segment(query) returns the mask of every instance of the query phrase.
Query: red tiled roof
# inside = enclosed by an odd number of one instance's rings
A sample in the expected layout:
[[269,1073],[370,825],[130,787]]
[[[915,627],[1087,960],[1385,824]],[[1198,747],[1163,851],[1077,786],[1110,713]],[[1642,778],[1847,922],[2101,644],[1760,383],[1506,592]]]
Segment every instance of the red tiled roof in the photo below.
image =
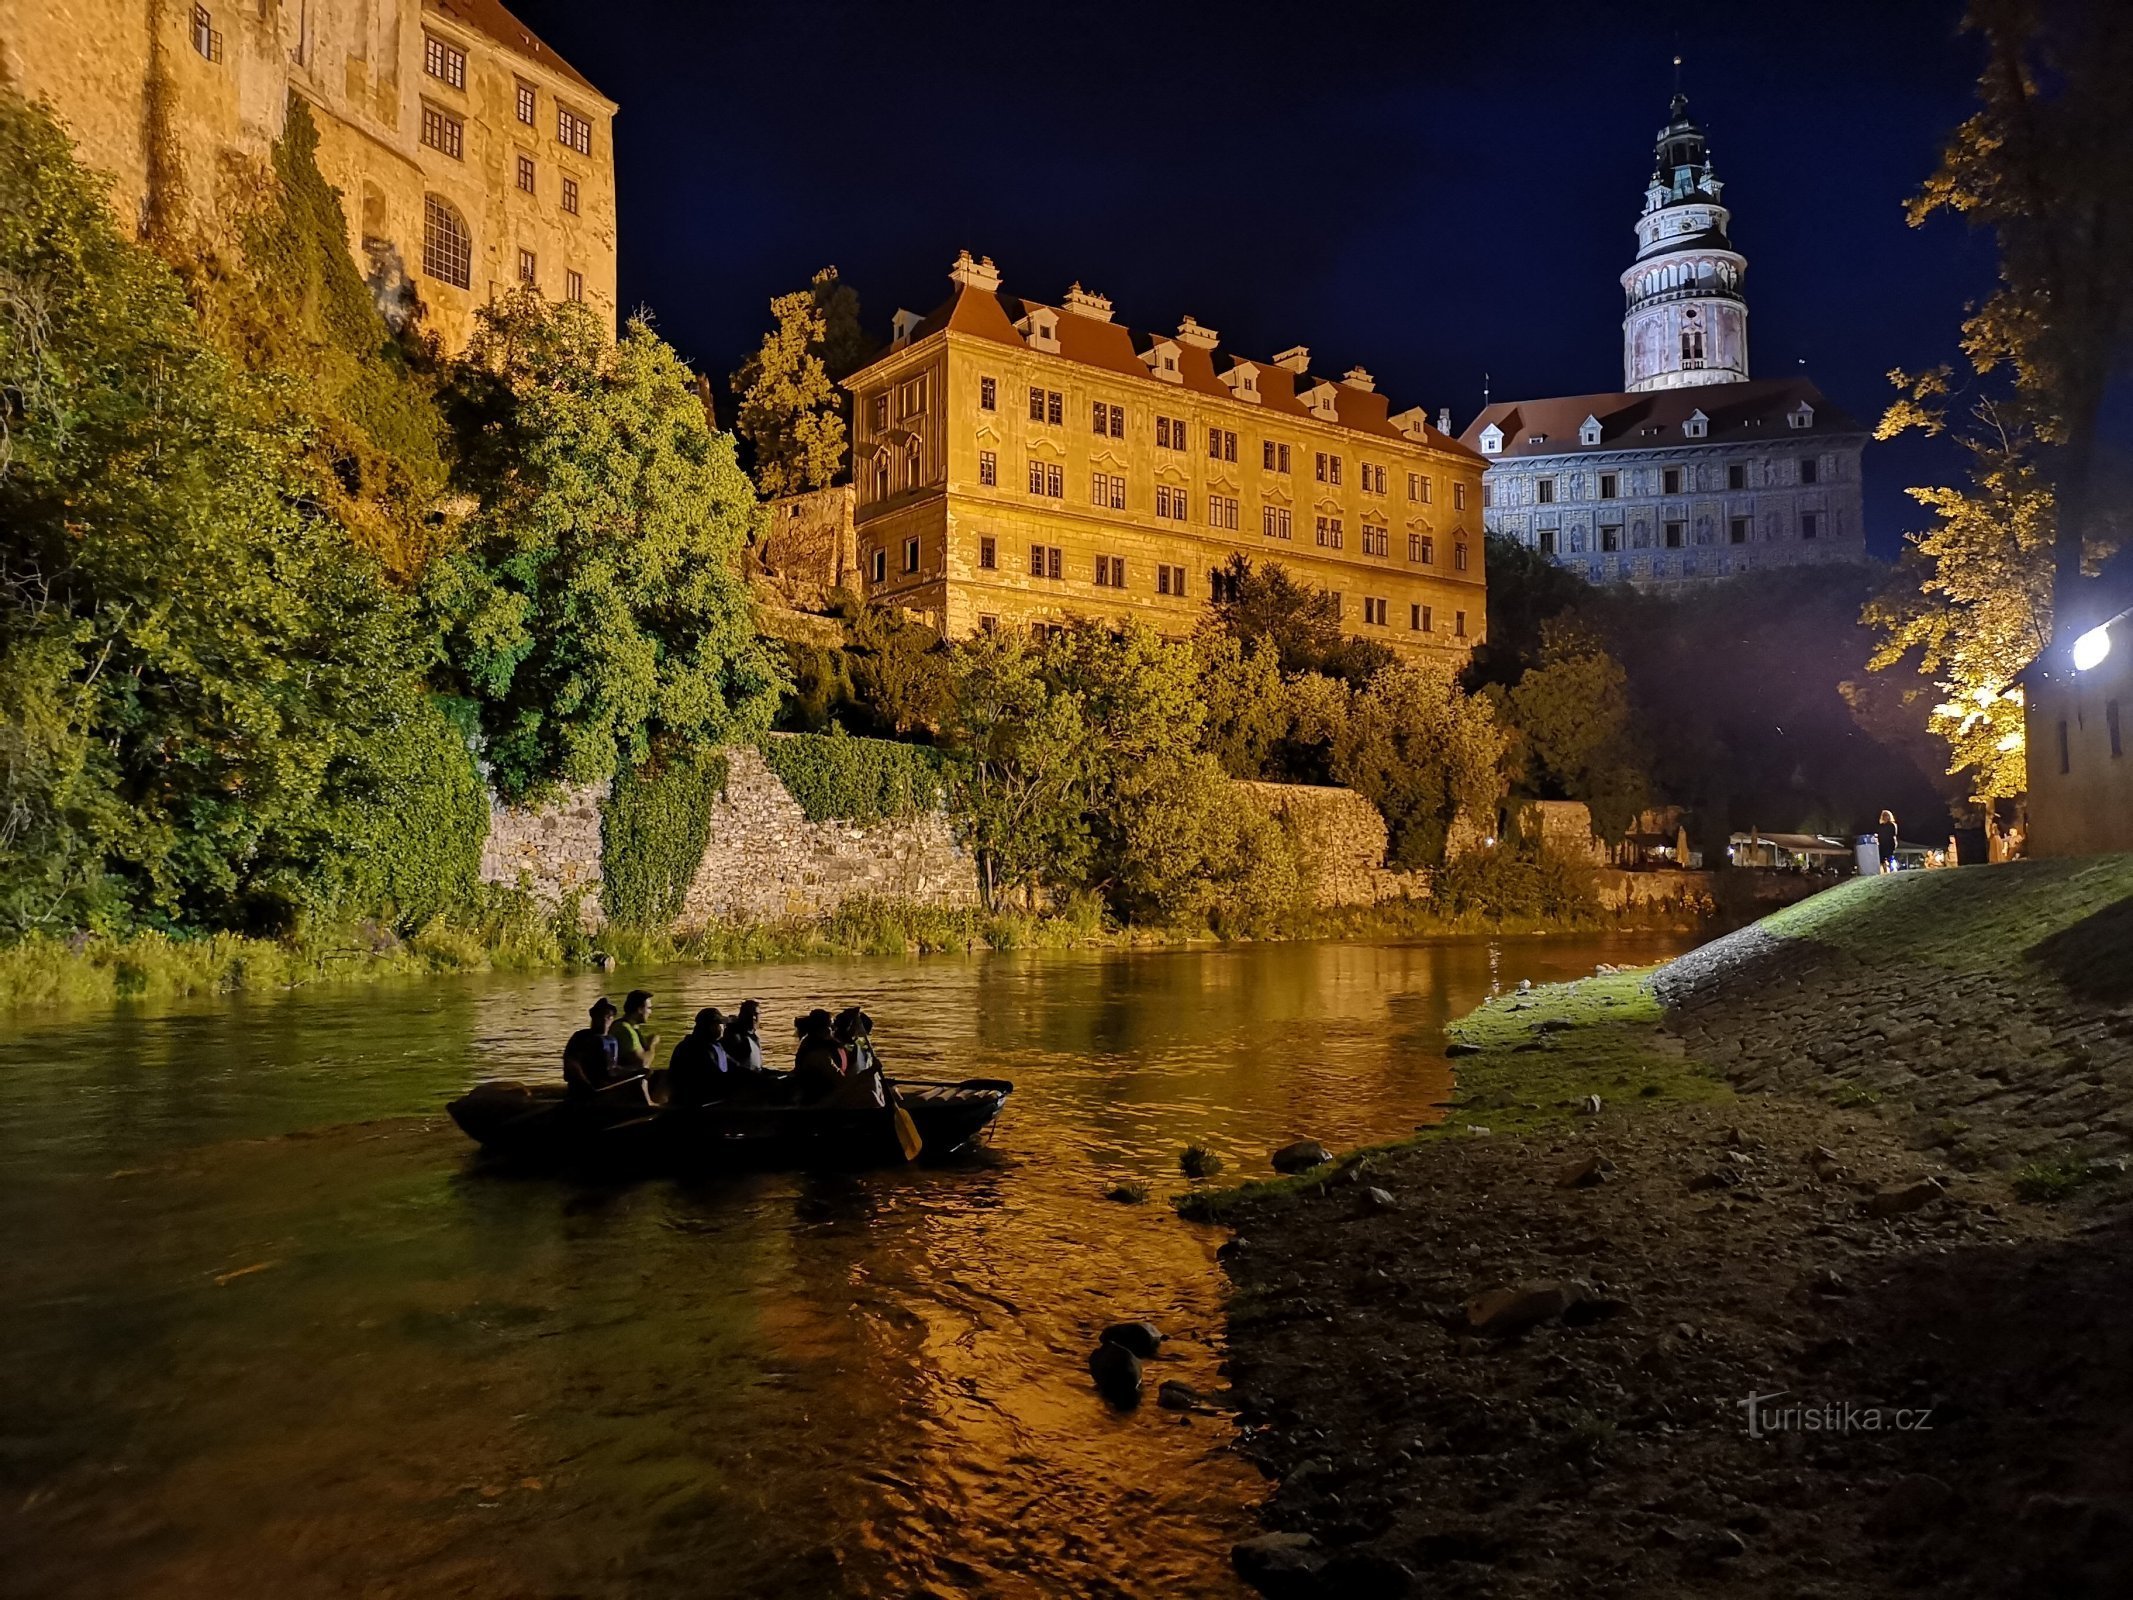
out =
[[[1060,358],[1166,388],[1175,387],[1218,398],[1234,398],[1219,375],[1242,363],[1256,367],[1260,410],[1298,417],[1317,416],[1298,399],[1298,375],[1267,362],[1248,362],[1219,350],[1208,350],[1164,334],[1149,333],[1016,296],[958,285],[952,297],[915,325],[909,342],[913,344],[944,329],[1019,348],[1027,344],[1014,325],[1038,309],[1055,311]],[[1390,401],[1384,394],[1335,383],[1337,421],[1344,428],[1413,443],[1389,421]],[[1180,382],[1174,386],[1154,376],[1142,353],[1165,340],[1177,347]],[[1470,446],[1426,425],[1426,442],[1439,448],[1474,455]],[[1306,390],[1321,379],[1305,374],[1301,387]]]
[[498,0],[424,0],[424,9],[435,10],[525,58],[543,66],[605,100],[607,96],[541,40]]
[[[1582,452],[1768,441],[1776,438],[1862,433],[1861,424],[1835,405],[1807,378],[1787,378],[1634,393],[1604,393],[1496,403],[1483,410],[1463,431],[1461,441],[1477,449],[1481,432],[1493,422],[1504,434],[1501,451],[1488,459],[1574,454]],[[1789,427],[1788,416],[1803,400],[1812,408],[1813,420],[1804,430]],[[1589,416],[1601,424],[1601,443],[1581,446],[1580,429]],[[1691,439],[1682,427],[1699,410],[1707,418],[1706,436]]]

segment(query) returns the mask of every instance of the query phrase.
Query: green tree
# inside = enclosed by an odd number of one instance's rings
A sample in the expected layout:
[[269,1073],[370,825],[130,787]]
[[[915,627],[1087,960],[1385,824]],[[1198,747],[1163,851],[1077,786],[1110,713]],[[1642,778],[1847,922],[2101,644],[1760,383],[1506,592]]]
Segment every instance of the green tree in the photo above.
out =
[[1964,24],[1986,43],[1986,63],[1978,83],[1979,109],[1957,129],[1909,214],[1914,226],[1945,210],[1993,230],[1999,250],[2000,289],[1970,315],[1963,328],[1964,351],[1981,374],[2008,363],[2034,407],[2039,467],[2057,506],[2052,565],[2057,625],[2062,632],[2094,624],[2082,579],[2095,565],[2097,437],[2109,386],[2133,355],[2133,119],[2125,113],[2125,84],[2133,78],[2133,17],[2107,0],[1971,0]]
[[203,331],[173,273],[145,249],[121,238],[105,204],[103,180],[81,168],[48,114],[0,93],[0,683],[6,683],[10,730],[0,749],[8,849],[0,852],[0,905],[11,929],[147,919],[168,925],[269,927],[331,900],[333,872],[356,819],[392,785],[379,743],[423,709],[415,672],[423,659],[411,609],[310,493],[312,435],[282,376],[239,372]]
[[835,266],[818,272],[808,289],[776,297],[771,304],[773,326],[757,350],[732,377],[731,386],[740,403],[736,431],[751,447],[754,479],[763,496],[774,497],[825,487],[838,479],[848,467],[849,403],[837,382],[871,358],[872,349],[860,326],[857,294],[840,280]]
[[1076,882],[1090,853],[1086,790],[1091,768],[1089,732],[1077,697],[1047,680],[1040,653],[1018,633],[980,634],[956,646],[947,730],[952,808],[977,861],[981,892],[988,908],[998,909],[1019,897],[1025,904],[1039,884]]
[[1265,778],[1277,747],[1289,735],[1293,720],[1286,686],[1280,672],[1276,647],[1261,638],[1246,643],[1221,626],[1203,626],[1194,636],[1207,747],[1230,775],[1246,779]]
[[874,718],[880,729],[900,737],[917,730],[937,731],[945,714],[949,693],[949,655],[939,634],[894,607],[868,605],[861,609],[851,623],[847,656],[855,698]]
[[1581,801],[1588,806],[1597,836],[1619,843],[1651,800],[1647,761],[1635,732],[1626,671],[1595,631],[1560,617],[1542,625],[1540,658],[1510,689],[1497,691],[1497,701],[1514,736],[1530,782],[1543,797]]
[[478,499],[460,546],[434,566],[428,587],[452,673],[478,707],[486,757],[500,793],[519,800],[556,783],[598,782],[643,763],[659,745],[741,743],[767,731],[782,686],[779,668],[752,627],[739,557],[761,514],[727,436],[712,434],[686,367],[640,317],[612,345],[591,310],[521,291],[482,313],[476,337],[454,371],[453,411],[462,442],[461,487]]
[[1427,661],[1398,663],[1381,671],[1364,689],[1356,692],[1334,743],[1333,770],[1337,780],[1370,798],[1387,821],[1391,859],[1404,868],[1435,866],[1443,861],[1451,826],[1462,816],[1485,822],[1503,791],[1501,773],[1509,745],[1486,698],[1462,694],[1450,667]]
[[[1903,560],[1884,588],[1864,606],[1863,619],[1881,638],[1866,667],[1875,673],[1907,672],[1933,685],[1932,694],[1908,693],[1924,725],[1947,744],[1948,770],[1966,777],[1971,801],[1985,806],[2026,790],[2023,709],[2011,680],[2051,642],[2056,532],[2053,490],[2037,466],[2033,435],[2020,400],[1978,399],[1958,439],[1969,458],[1969,487],[1927,486],[1908,491],[1936,520],[1926,531],[1909,535]],[[1935,435],[1947,429],[1948,374],[1944,370],[1915,375],[1893,374],[1907,392],[1882,421],[1877,436],[1886,438],[1913,426]],[[1853,690],[1854,706],[1860,705],[1864,691]]]
[[1210,603],[1216,623],[1244,644],[1265,639],[1274,646],[1282,674],[1321,673],[1360,687],[1394,658],[1384,645],[1347,635],[1343,630],[1339,597],[1294,578],[1280,563],[1257,564],[1240,553],[1215,574],[1217,599]]
[[1509,687],[1541,659],[1545,624],[1589,601],[1597,592],[1586,580],[1515,538],[1492,533],[1486,537],[1487,622],[1486,641],[1473,651],[1466,677],[1469,688],[1495,684]]

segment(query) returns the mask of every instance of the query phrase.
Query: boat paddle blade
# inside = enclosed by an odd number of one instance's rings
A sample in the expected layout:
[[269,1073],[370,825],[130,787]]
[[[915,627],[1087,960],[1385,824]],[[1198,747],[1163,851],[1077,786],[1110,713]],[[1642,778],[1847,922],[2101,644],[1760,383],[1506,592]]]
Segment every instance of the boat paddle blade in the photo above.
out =
[[923,1141],[915,1122],[908,1111],[901,1105],[892,1105],[892,1111],[897,1139],[906,1161],[916,1160],[923,1148]]

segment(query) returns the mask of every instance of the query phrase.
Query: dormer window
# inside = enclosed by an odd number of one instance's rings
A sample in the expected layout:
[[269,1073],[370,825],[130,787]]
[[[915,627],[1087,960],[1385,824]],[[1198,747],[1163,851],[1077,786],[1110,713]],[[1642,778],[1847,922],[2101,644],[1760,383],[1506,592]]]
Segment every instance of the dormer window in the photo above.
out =
[[1493,423],[1483,429],[1479,436],[1479,446],[1482,453],[1486,455],[1500,454],[1504,440],[1503,431]]
[[1220,375],[1221,380],[1228,388],[1233,398],[1248,403],[1256,404],[1261,403],[1256,367],[1246,362],[1239,362]]
[[892,343],[902,345],[909,341],[918,326],[924,319],[920,313],[899,309],[892,319]]
[[1682,429],[1685,438],[1700,439],[1708,436],[1709,418],[1698,408],[1683,422]]
[[1594,447],[1602,442],[1602,425],[1596,416],[1589,415],[1580,426],[1579,434],[1581,445]]
[[1528,444],[1536,446],[1544,444],[1546,435],[1537,433],[1528,437]]
[[1025,335],[1031,348],[1056,354],[1059,349],[1057,333],[1057,313],[1049,307],[1036,307],[1017,326]]
[[1141,357],[1149,367],[1152,375],[1163,382],[1182,383],[1182,375],[1179,369],[1180,346],[1170,339],[1156,339]]
[[1337,411],[1335,387],[1331,382],[1319,381],[1302,398],[1313,415],[1326,420],[1337,420]]
[[1791,427],[1795,429],[1806,429],[1812,425],[1814,415],[1812,406],[1803,401],[1789,413],[1788,420]]

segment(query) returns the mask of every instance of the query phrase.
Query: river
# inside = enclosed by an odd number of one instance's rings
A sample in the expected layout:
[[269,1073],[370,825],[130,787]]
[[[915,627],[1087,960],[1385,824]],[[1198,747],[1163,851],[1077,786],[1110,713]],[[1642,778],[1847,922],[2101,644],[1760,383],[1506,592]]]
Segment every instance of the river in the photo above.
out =
[[[1237,1176],[1265,1175],[1271,1148],[1306,1135],[1336,1148],[1395,1136],[1432,1117],[1451,1086],[1441,1027],[1498,988],[1671,954],[1666,941],[1470,941],[1026,954],[436,981],[31,1021],[0,1047],[0,1236],[5,1238],[6,1359],[0,1362],[0,1594],[56,1597],[421,1596],[1238,1595],[1226,1558],[1263,1491],[1220,1417],[1109,1410],[1091,1391],[1083,1360],[1105,1321],[1147,1315],[1169,1336],[1148,1377],[1220,1389],[1221,1233],[1174,1217],[1180,1148],[1204,1144]],[[602,985],[650,987],[668,1039],[698,1006],[760,996],[767,1024],[814,1003],[864,1002],[892,1071],[1010,1077],[1018,1085],[984,1157],[954,1168],[599,1187],[480,1171],[440,1103],[480,1076],[542,1076]],[[1143,1206],[1104,1198],[1122,1180],[1150,1186]]]

